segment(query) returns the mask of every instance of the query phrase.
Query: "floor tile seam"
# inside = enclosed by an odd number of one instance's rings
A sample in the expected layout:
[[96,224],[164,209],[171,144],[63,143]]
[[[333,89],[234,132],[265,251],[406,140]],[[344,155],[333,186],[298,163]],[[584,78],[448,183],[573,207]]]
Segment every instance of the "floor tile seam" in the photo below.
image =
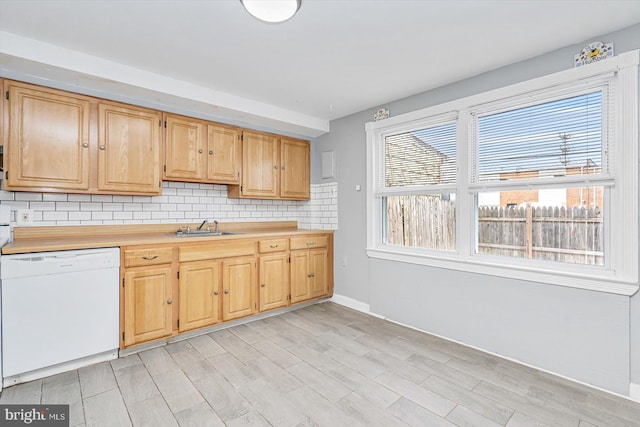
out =
[[[514,408],[512,408],[501,402],[498,402],[474,391],[467,389],[456,384],[452,386],[456,386],[462,389],[466,393],[470,393],[474,395],[468,398],[477,398],[480,400],[480,404],[483,404],[482,401],[484,399],[500,407],[505,408],[511,411],[508,419],[510,419],[516,411]],[[472,408],[468,407],[465,403],[448,397],[434,391],[425,386],[422,382],[418,385],[427,389],[452,401],[458,405],[460,405],[467,409],[475,412],[484,417],[484,415],[480,414]],[[435,377],[445,382],[449,383],[449,381],[437,375],[438,374],[434,374],[430,377]],[[495,420],[485,416],[485,418],[488,418],[497,423],[499,422]]]
[[86,405],[85,400],[93,399],[99,396],[114,391],[112,390],[117,390],[119,399],[123,404],[127,414],[127,419],[129,419],[131,425],[133,426],[133,420],[131,419],[131,415],[129,411],[125,401],[118,387],[114,389],[110,389],[94,395],[83,398],[82,402],[83,404],[83,411],[86,425],[88,420],[86,412]]
[[[166,397],[160,388],[154,376],[150,375],[153,382],[160,395],[174,418],[175,420],[175,414],[171,408],[168,401]],[[175,364],[178,365],[178,369],[187,380],[202,399],[203,401],[208,403],[207,399],[203,396],[201,392],[177,363]],[[189,409],[195,406],[195,405],[188,408],[184,408],[183,410]],[[153,398],[157,396],[151,396],[148,400]],[[162,373],[166,374],[172,371],[167,372]],[[214,411],[218,417],[220,416]]]
[[[132,417],[130,411],[126,408],[128,408],[120,390],[115,373],[111,364],[112,363],[108,363],[109,368],[113,377],[114,381],[116,385],[116,389],[118,390],[118,395],[124,406],[126,410],[127,414],[127,418],[128,418],[131,425],[132,426],[134,425]],[[85,424],[86,422],[86,414],[85,416]],[[79,370],[78,372],[78,377],[79,375]],[[83,403],[83,408],[84,406],[84,401]]]
[[[546,407],[542,407],[532,400],[527,396],[517,393],[515,393],[510,390],[505,388],[498,384],[493,383],[488,381],[482,380],[481,382],[476,388],[480,386],[484,381],[484,383],[498,388],[502,391],[508,394],[514,394],[526,400],[524,404],[525,406],[524,410],[522,409],[513,408],[509,405],[508,407],[515,411],[532,418],[536,420],[545,423],[539,420],[536,415],[533,414],[531,410],[532,408],[554,416],[553,412],[550,411],[550,408]],[[481,393],[477,393],[480,395],[495,402],[504,406],[507,406],[503,403],[497,401],[491,397]],[[579,416],[564,413],[561,411],[557,411],[571,418],[578,420],[578,425],[580,420]]]

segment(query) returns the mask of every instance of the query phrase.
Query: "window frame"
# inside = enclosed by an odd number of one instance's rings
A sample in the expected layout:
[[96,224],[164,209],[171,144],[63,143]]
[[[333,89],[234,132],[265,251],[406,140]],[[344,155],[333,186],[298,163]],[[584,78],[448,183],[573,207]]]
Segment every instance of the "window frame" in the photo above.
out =
[[[640,50],[634,50],[588,66],[571,69],[389,118],[381,121],[366,123],[367,150],[367,253],[369,257],[456,270],[632,296],[639,289],[638,266],[638,179],[638,69]],[[603,209],[605,215],[605,266],[595,266],[549,261],[528,260],[475,253],[477,237],[475,195],[485,188],[495,190],[501,186],[528,185],[524,183],[513,183],[489,185],[472,180],[475,144],[474,135],[475,114],[479,111],[492,111],[504,108],[523,106],[526,99],[549,99],[603,85],[603,82],[611,82],[613,96],[610,100],[615,122],[608,124],[616,138],[608,143],[615,153],[611,167],[614,173],[594,179],[581,179],[580,183],[591,180],[596,185],[607,185]],[[426,125],[442,123],[453,116],[457,117],[456,142],[457,176],[455,185],[437,185],[390,191],[379,184],[384,179],[384,136],[415,130]],[[384,244],[383,228],[384,222],[383,197],[388,195],[436,193],[456,193],[456,250],[450,251],[395,246]],[[535,186],[542,189],[547,183],[539,183]],[[567,177],[566,184],[574,179]]]

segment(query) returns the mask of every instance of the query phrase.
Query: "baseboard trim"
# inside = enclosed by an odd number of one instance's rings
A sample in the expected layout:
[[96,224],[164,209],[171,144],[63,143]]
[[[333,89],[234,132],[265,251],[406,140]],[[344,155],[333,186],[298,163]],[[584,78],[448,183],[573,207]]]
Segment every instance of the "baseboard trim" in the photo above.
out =
[[383,317],[371,312],[369,304],[362,302],[352,298],[337,294],[334,294],[331,299],[327,300],[335,303],[355,310],[372,316],[380,318],[385,318]]
[[395,324],[427,334],[491,355],[506,360],[541,371],[572,382],[623,398],[628,400],[640,402],[640,384],[630,383],[629,396],[609,390],[551,371],[500,354],[440,335],[400,322],[378,314],[372,313],[369,305],[360,301],[340,295],[334,294],[332,298],[327,300],[353,309],[372,316],[383,319]]
[[633,400],[640,402],[640,384],[630,383],[630,386],[629,397]]

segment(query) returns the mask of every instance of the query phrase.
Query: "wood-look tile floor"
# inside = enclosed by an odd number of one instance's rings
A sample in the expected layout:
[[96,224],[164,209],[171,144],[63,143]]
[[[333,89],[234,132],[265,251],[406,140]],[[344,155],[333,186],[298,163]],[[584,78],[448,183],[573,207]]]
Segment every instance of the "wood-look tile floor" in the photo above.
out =
[[122,358],[5,389],[0,396],[0,403],[70,403],[71,426],[331,426],[424,426],[593,427],[640,426],[640,405],[566,380],[327,302],[277,316],[218,331]]

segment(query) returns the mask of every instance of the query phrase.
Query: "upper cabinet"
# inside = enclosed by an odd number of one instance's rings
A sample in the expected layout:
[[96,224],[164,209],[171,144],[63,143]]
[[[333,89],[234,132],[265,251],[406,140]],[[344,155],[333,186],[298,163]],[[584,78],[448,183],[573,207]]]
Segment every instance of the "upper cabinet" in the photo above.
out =
[[241,186],[229,186],[228,196],[234,198],[285,199],[298,200],[309,200],[310,166],[310,147],[308,141],[282,137],[275,135],[251,131],[243,131],[243,169]]
[[280,198],[286,199],[305,200],[310,198],[310,149],[309,142],[307,141],[281,137],[280,142]]
[[99,115],[98,120],[99,126],[98,145],[98,187],[100,191],[152,194],[161,194],[160,164],[161,150],[160,122],[161,114],[157,111],[113,103],[100,102],[98,106]]
[[89,189],[91,103],[89,98],[47,88],[5,81],[7,121],[5,122],[4,165],[6,176],[5,188],[10,189],[19,187],[33,189],[44,188],[85,191]]
[[238,129],[221,125],[208,124],[207,143],[207,179],[212,182],[225,184],[238,184],[240,181],[240,171],[242,163],[242,146]]
[[5,92],[5,98],[0,105],[3,163],[5,178],[4,189],[14,191],[108,194],[156,195],[162,194],[162,180],[228,185],[228,198],[308,200],[310,196],[310,146],[309,141],[249,130],[207,121],[9,80],[0,80]]
[[240,179],[241,152],[241,143],[238,130],[232,127],[210,123],[195,119],[165,113],[165,154],[164,179],[170,181],[183,181],[228,184],[238,184]]
[[124,104],[103,102],[97,99],[33,85],[6,80],[4,84],[5,96],[5,122],[3,140],[5,177],[5,189],[15,191],[27,191],[156,195],[161,193],[160,166],[161,141],[159,112]]

